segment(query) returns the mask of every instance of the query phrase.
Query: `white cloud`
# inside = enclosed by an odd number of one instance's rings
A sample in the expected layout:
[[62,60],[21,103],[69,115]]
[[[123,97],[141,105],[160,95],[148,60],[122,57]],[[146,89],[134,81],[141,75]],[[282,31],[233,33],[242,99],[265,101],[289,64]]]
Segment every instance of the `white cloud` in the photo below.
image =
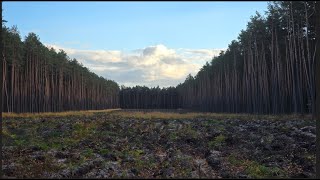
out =
[[111,71],[119,70],[121,68],[117,67],[112,67],[98,66],[92,65],[94,66],[90,66],[90,68],[94,71],[99,71],[97,72],[102,71],[106,71],[110,70]]
[[80,50],[69,48],[67,48],[55,45],[48,45],[46,46],[52,47],[57,50],[62,49],[67,53],[69,57],[75,58],[79,60],[82,59],[88,59],[99,62],[120,62],[122,58],[122,54],[121,51],[113,50]]
[[116,50],[81,50],[52,45],[48,45],[58,50],[63,49],[71,58],[75,58],[85,66],[95,73],[108,79],[115,80],[119,85],[123,84],[127,86],[140,85],[145,85],[151,87],[159,85],[161,87],[175,86],[180,83],[182,83],[189,73],[195,75],[204,64],[206,61],[210,61],[213,57],[219,54],[222,49],[172,49],[161,44],[159,45],[151,46],[140,49],[129,51],[131,52],[124,52]]

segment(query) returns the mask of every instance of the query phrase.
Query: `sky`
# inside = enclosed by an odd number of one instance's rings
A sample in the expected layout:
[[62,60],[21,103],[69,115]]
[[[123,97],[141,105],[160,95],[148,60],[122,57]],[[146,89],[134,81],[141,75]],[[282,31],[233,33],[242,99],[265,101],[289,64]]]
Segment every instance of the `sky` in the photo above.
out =
[[257,11],[262,14],[267,10],[267,2],[204,2],[126,2],[25,2],[3,2],[3,18],[7,21],[6,26],[17,25],[22,39],[30,32],[36,33],[39,37],[41,42],[49,47],[65,50],[70,58],[75,58],[85,66],[100,76],[116,81],[120,85],[130,86],[143,85],[150,87],[158,86],[163,87],[175,86],[183,82],[189,73],[195,75],[203,65],[228,47],[229,43],[237,38],[241,30],[246,28],[247,23],[252,15]]

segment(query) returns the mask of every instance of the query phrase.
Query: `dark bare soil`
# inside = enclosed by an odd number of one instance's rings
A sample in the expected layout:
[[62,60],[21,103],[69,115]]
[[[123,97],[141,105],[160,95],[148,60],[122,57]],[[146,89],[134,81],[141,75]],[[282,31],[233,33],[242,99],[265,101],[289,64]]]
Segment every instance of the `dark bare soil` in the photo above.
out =
[[270,120],[263,119],[251,120],[228,118],[221,120],[206,117],[190,119],[148,119],[126,118],[110,113],[97,113],[92,116],[78,116],[35,118],[7,118],[3,120],[3,145],[2,149],[3,157],[2,161],[4,177],[27,178],[74,178],[78,177],[87,178],[117,178],[121,177],[130,178],[138,177],[147,178],[264,178],[270,177],[277,178],[308,178],[315,177],[315,155],[316,151],[315,120],[306,119]]

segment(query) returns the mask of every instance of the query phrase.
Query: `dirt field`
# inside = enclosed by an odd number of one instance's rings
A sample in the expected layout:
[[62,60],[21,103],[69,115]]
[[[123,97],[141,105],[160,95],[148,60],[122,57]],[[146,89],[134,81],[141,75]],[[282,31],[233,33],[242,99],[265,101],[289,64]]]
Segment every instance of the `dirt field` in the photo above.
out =
[[315,158],[316,150],[315,121],[308,116],[268,116],[177,112],[145,112],[113,110],[105,111],[90,111],[55,113],[31,114],[3,114],[3,136],[2,159],[4,177],[27,178],[74,178],[78,177],[103,178],[114,178],[118,177],[131,178],[135,177],[152,178],[259,178],[272,177],[276,178],[315,177]]

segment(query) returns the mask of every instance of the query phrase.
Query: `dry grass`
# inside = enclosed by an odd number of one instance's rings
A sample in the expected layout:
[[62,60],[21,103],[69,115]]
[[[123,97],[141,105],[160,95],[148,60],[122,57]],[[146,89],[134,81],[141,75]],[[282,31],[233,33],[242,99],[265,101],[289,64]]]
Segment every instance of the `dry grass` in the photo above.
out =
[[196,117],[199,116],[199,113],[188,113],[182,114],[170,112],[135,112],[121,111],[117,111],[119,112],[115,112],[112,114],[118,115],[125,118],[130,118],[149,119],[189,119],[189,118],[191,119]]
[[312,120],[311,115],[298,115],[294,114],[288,115],[265,115],[243,114],[238,114],[216,113],[208,113],[192,112],[188,113],[168,112],[156,112],[158,111],[152,112],[130,111],[124,111],[120,110],[122,111],[113,112],[113,114],[118,115],[122,117],[129,118],[150,119],[195,119],[200,118],[221,119],[234,119],[255,120],[261,119],[274,120],[283,120],[304,119],[308,119]]
[[158,111],[144,112],[140,110],[134,111],[129,111],[118,109],[107,109],[103,110],[95,110],[77,111],[55,112],[33,113],[2,113],[2,118],[28,118],[51,117],[55,117],[78,116],[91,116],[97,113],[108,113],[119,116],[125,118],[151,119],[199,119],[203,118],[218,119],[233,119],[256,120],[263,119],[272,120],[285,120],[304,119],[309,120],[307,119],[312,119],[311,115],[299,115],[295,114],[287,115],[266,115],[244,114],[239,114],[217,113],[213,113],[191,112],[186,113],[172,112],[160,112]]
[[106,109],[104,110],[94,110],[78,111],[74,111],[56,112],[52,112],[34,113],[2,113],[2,117],[5,118],[29,118],[46,117],[56,117],[75,116],[90,116],[95,114],[96,113],[108,113],[119,110],[121,109]]

